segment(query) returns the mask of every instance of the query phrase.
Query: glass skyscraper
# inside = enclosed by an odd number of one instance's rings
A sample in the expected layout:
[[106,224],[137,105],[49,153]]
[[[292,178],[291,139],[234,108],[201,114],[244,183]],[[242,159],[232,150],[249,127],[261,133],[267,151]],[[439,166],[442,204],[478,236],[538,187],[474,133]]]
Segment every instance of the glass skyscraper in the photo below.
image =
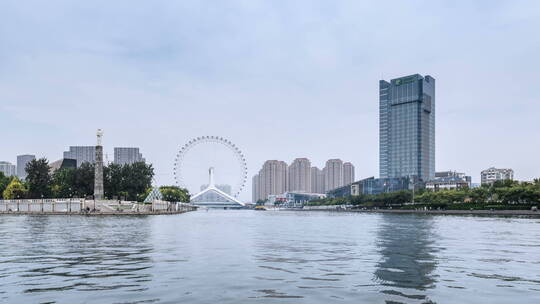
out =
[[389,82],[384,80],[379,82],[380,94],[380,131],[380,160],[380,178],[388,178],[414,176],[425,181],[433,179],[435,175],[435,79],[429,75],[423,76],[416,74],[409,76],[393,79]]

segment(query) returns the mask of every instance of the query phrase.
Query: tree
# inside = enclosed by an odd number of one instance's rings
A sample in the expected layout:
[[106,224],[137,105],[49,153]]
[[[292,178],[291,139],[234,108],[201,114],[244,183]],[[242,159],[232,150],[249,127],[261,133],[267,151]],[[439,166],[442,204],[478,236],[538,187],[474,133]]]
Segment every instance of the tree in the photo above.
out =
[[3,193],[6,188],[10,183],[12,179],[11,177],[8,177],[3,174],[3,172],[0,172],[0,197],[3,197]]
[[127,200],[134,201],[149,188],[151,187],[152,183],[152,179],[154,175],[154,171],[152,165],[141,162],[136,162],[138,163],[128,164],[122,166],[122,174],[123,178],[122,180],[121,187],[122,191],[127,192]]
[[54,172],[52,178],[52,193],[55,198],[69,198],[75,196],[79,196],[74,186],[75,182],[76,174],[77,169],[73,168],[64,168]]
[[190,201],[190,197],[189,193],[186,189],[175,186],[163,186],[159,188],[159,189],[162,194],[163,198],[164,201],[175,202],[182,202],[186,203]]
[[484,187],[477,187],[479,188],[474,188],[469,191],[469,196],[471,200],[472,203],[486,203],[488,199],[490,194],[488,188]]
[[27,195],[27,190],[23,184],[22,184],[18,178],[13,178],[9,184],[3,192],[3,198],[6,199],[21,199],[26,197]]
[[51,188],[51,177],[49,174],[50,168],[47,159],[42,158],[37,160],[33,160],[27,164],[25,169],[27,174],[26,181],[28,189],[28,198],[50,198],[52,193]]
[[82,198],[93,195],[94,191],[94,183],[95,175],[94,170],[94,165],[88,162],[84,162],[76,169],[75,174],[74,181],[72,187],[75,196]]
[[121,165],[112,164],[104,168],[104,184],[105,196],[109,198],[117,197],[118,198],[122,196],[126,196],[124,191],[122,191],[125,183],[124,178],[122,167]]

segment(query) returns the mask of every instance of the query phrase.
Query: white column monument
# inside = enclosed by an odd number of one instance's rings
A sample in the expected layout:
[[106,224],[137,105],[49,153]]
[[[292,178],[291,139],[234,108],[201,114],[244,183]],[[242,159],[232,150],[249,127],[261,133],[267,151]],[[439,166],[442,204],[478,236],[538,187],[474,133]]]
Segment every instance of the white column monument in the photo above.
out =
[[94,200],[102,200],[104,197],[103,174],[103,148],[102,143],[103,131],[99,128],[97,131],[97,144],[95,148],[95,173],[94,196]]

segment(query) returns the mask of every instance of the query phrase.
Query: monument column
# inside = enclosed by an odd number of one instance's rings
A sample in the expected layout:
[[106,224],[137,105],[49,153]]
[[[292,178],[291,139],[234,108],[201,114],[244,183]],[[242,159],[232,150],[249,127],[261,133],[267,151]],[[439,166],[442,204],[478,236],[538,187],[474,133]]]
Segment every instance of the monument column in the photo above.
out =
[[97,144],[95,148],[95,173],[94,196],[94,200],[102,200],[104,197],[103,174],[103,148],[102,143],[103,131],[100,129],[98,129],[97,134]]

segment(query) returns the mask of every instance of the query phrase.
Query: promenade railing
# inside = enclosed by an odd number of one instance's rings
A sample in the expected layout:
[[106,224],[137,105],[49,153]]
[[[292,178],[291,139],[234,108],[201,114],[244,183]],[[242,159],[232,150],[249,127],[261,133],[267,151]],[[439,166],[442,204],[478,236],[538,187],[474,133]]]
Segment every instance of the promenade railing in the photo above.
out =
[[190,204],[177,202],[170,202],[157,200],[152,202],[152,204],[147,204],[129,201],[107,200],[87,200],[80,198],[60,198],[56,199],[29,199],[7,200],[0,200],[0,213],[93,213],[152,213],[173,213],[191,211],[196,210],[196,206]]

